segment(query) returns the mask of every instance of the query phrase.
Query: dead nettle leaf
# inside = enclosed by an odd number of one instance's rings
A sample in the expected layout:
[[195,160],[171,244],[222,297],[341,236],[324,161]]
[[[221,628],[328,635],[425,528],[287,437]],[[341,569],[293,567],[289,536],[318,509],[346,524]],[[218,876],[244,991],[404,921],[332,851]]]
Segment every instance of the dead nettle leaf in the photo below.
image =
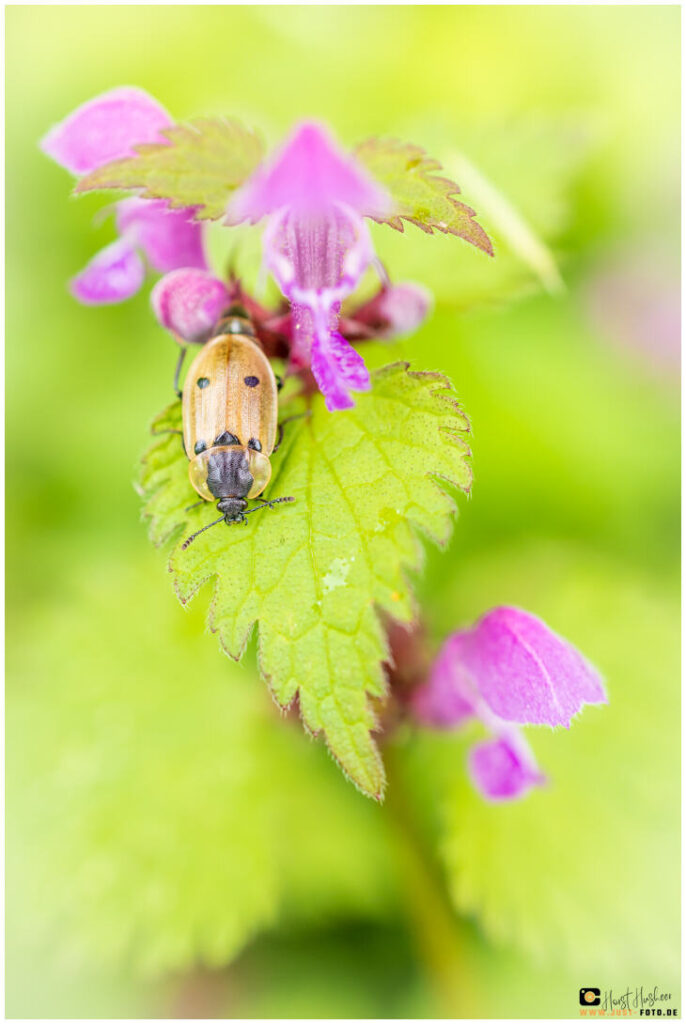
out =
[[380,223],[385,223],[402,232],[404,219],[431,234],[435,230],[458,236],[492,256],[493,248],[489,237],[476,220],[474,210],[453,198],[461,190],[456,183],[435,173],[441,170],[441,164],[427,155],[421,147],[393,139],[388,140],[370,139],[359,144],[354,153],[377,181],[385,187],[395,204],[394,214],[386,218],[374,218]]
[[[365,794],[380,799],[386,786],[383,766],[372,734],[378,727],[372,702],[385,698],[384,665],[388,652],[379,612],[409,622],[415,609],[407,570],[419,571],[424,557],[418,534],[445,543],[450,533],[455,505],[443,486],[445,482],[468,491],[471,479],[466,439],[469,426],[449,381],[438,373],[409,373],[406,364],[394,364],[374,374],[372,391],[359,396],[356,408],[331,415],[317,395],[309,417],[288,426],[283,446],[277,453],[268,497],[293,496],[296,503],[257,515],[248,527],[215,526],[184,550],[183,537],[216,519],[216,509],[208,502],[187,512],[195,497],[188,479],[188,462],[177,433],[157,439],[144,458],[140,481],[151,538],[157,545],[175,539],[170,565],[177,594],[185,604],[209,580],[213,591],[209,623],[227,653],[239,659],[255,623],[259,623],[259,665],[277,703],[288,708],[298,694],[302,721],[311,733],[321,733],[342,769]],[[178,429],[182,413],[178,401],[155,422],[154,431]]]
[[136,190],[144,199],[167,199],[172,208],[194,207],[196,218],[202,220],[215,220],[221,218],[233,193],[252,173],[264,156],[264,146],[257,134],[233,118],[200,118],[162,130],[169,142],[136,146],[137,156],[111,162],[89,173],[78,182],[75,192],[105,189]]

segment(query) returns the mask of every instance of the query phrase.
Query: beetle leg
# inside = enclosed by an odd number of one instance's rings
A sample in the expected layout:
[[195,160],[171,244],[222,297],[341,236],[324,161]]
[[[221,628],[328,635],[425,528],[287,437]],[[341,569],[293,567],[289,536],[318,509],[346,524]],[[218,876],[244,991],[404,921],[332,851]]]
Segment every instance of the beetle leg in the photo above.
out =
[[187,452],[185,446],[185,442],[183,438],[183,431],[178,429],[167,429],[163,430],[151,430],[151,434],[154,436],[161,436],[167,434],[176,434],[180,436],[182,440],[182,447],[184,452],[187,456]]
[[184,512],[188,512],[193,509],[197,507],[206,503],[204,498],[194,503],[185,508],[184,507]]
[[276,383],[277,391],[281,391],[284,385],[284,380],[281,375],[275,374],[275,379]]
[[182,392],[179,388],[179,379],[187,351],[187,347],[183,346],[179,355],[174,376],[173,389],[178,399],[182,398]]
[[272,452],[276,452],[280,446],[283,440],[283,429],[286,424],[290,422],[310,415],[310,410],[306,410],[305,412],[288,417],[278,424],[277,442]]

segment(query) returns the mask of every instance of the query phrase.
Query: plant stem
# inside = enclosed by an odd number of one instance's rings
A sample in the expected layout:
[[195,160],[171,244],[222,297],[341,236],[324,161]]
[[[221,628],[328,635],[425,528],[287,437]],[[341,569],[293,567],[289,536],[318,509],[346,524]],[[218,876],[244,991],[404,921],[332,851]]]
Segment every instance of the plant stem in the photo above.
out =
[[395,850],[406,896],[406,908],[413,937],[435,993],[439,1015],[448,1018],[469,1018],[475,1016],[473,1001],[469,988],[464,952],[464,929],[449,903],[440,871],[413,818],[410,797],[405,786],[401,751],[396,743],[389,743],[384,751],[389,784],[385,807],[396,836]]

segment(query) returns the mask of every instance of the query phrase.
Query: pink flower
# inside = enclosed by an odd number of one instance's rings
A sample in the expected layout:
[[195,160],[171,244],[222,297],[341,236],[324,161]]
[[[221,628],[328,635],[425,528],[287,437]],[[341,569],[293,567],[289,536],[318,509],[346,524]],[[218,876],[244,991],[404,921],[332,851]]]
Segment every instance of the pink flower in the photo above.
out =
[[[117,240],[98,253],[71,283],[72,294],[84,304],[114,303],[129,298],[139,290],[145,278],[145,265],[141,252],[153,269],[163,273],[182,267],[206,268],[201,226],[192,222],[193,209],[169,211],[166,202],[130,198],[116,204]],[[81,175],[113,160],[135,155],[134,145],[164,141],[161,130],[172,123],[166,111],[144,91],[128,87],[120,87],[98,96],[79,107],[47,134],[41,144],[42,149],[58,163],[74,174]]]
[[571,720],[585,704],[606,703],[607,697],[599,674],[573,647],[533,615],[517,608],[502,606],[487,612],[472,629],[454,633],[445,643],[435,662],[429,680],[414,693],[412,705],[416,718],[426,724],[443,728],[456,727],[474,717],[479,718],[495,738],[473,747],[470,756],[470,774],[475,785],[487,799],[500,800],[523,795],[531,786],[542,784],[546,779],[540,772],[518,725],[570,726]]
[[162,106],[144,91],[133,87],[118,87],[87,101],[51,129],[41,142],[41,148],[59,164],[76,175],[83,175],[113,160],[136,155],[133,145],[160,141],[160,131],[171,123],[169,116]]
[[263,238],[264,262],[292,306],[292,362],[295,367],[309,364],[331,412],[353,406],[350,391],[370,388],[370,377],[362,359],[337,329],[342,300],[353,292],[373,258],[373,247],[364,216],[383,215],[389,208],[389,198],[350,157],[340,151],[321,126],[307,123],[300,125],[273,158],[259,168],[233,198],[228,211],[230,223],[269,217]]
[[603,338],[614,344],[623,355],[632,352],[644,360],[645,365],[655,373],[672,376],[677,380],[681,354],[681,296],[678,275],[670,262],[668,254],[658,247],[641,248],[637,252],[623,252],[621,257],[610,262],[596,273],[587,290],[588,309]]

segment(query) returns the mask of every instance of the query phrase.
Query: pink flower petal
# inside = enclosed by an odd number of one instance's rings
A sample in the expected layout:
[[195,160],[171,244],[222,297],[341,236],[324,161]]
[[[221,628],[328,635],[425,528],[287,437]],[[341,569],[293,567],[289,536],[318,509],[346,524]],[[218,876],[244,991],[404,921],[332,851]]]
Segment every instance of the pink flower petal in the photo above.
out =
[[569,725],[573,716],[587,703],[604,703],[608,700],[598,673],[574,648],[533,615],[516,608],[502,606],[489,611],[471,630],[459,631],[448,638],[435,661],[429,679],[413,695],[410,705],[416,720],[435,727],[456,727],[473,715],[481,720],[493,739],[475,746],[470,753],[469,768],[474,785],[488,800],[512,799],[545,781],[521,732],[513,723],[526,724]]
[[316,337],[312,347],[311,368],[319,387],[325,398],[328,411],[340,411],[355,405],[350,394],[350,390],[364,391],[371,387],[370,376],[362,358],[338,332],[332,332],[322,338]]
[[284,293],[292,302],[309,304],[309,295],[326,292],[330,302],[339,302],[354,290],[371,261],[374,254],[369,232],[363,220],[351,211],[334,206],[324,216],[299,218],[287,210],[272,217],[264,233],[263,244],[265,262]]
[[363,168],[351,157],[341,151],[325,129],[316,123],[299,124],[285,143],[270,160],[262,165],[236,194],[229,207],[229,219],[234,223],[246,219],[257,221],[263,216],[286,208],[298,216],[316,216],[328,212],[333,204],[341,204],[362,215],[382,215],[390,209],[390,201],[385,191],[371,179]]
[[122,237],[96,254],[83,271],[70,282],[70,290],[76,299],[85,305],[99,305],[119,302],[129,298],[141,288],[145,277],[145,266],[134,246],[126,239]]
[[534,615],[517,608],[502,606],[489,611],[471,631],[460,653],[460,665],[475,682],[484,700],[497,717],[522,724],[569,725],[573,716],[579,712],[584,704],[607,703],[607,697],[598,673],[574,648]]
[[117,225],[119,232],[135,241],[144,252],[152,268],[162,273],[181,268],[194,268],[208,269],[203,247],[202,224],[192,221],[193,209],[170,210],[164,201],[145,200],[134,197],[117,203]]
[[41,148],[58,163],[76,175],[83,175],[112,160],[135,155],[133,145],[161,141],[160,130],[172,123],[169,115],[152,97],[142,90],[134,87],[118,87],[87,101],[50,130],[41,143]]
[[341,152],[322,127],[315,124],[302,124],[271,160],[258,169],[231,202],[228,213],[230,222],[272,215],[263,236],[264,261],[293,307],[291,365],[298,368],[309,364],[331,411],[353,406],[350,390],[364,390],[370,386],[369,375],[360,356],[350,347],[337,330],[342,300],[353,292],[373,257],[373,246],[362,214],[375,214],[390,208],[387,195],[351,157]]
[[499,801],[522,797],[530,788],[544,784],[546,780],[536,767],[532,757],[525,751],[518,749],[519,744],[502,737],[477,744],[471,749],[468,760],[470,777],[477,790],[488,800]]
[[429,314],[432,307],[432,297],[430,292],[420,285],[410,282],[384,287],[369,301],[350,314],[353,320],[371,327],[375,337],[390,339],[402,335],[412,334],[419,328]]
[[151,294],[151,301],[154,313],[161,325],[185,342],[202,344],[208,340],[217,322],[230,303],[230,295],[225,285],[206,271],[195,269],[180,269],[169,273],[156,284]]
[[447,639],[435,661],[427,682],[417,689],[412,698],[411,706],[416,719],[424,724],[437,728],[456,728],[475,715],[479,695],[471,692],[461,674],[460,665],[460,654],[468,635],[466,631],[453,634]]
[[349,390],[366,390],[369,386],[369,376],[362,360],[336,330],[342,299],[353,291],[374,255],[367,227],[358,216],[334,207],[325,217],[299,219],[289,212],[274,215],[265,231],[263,241],[265,262],[293,307],[293,337],[292,360],[295,367],[310,364],[331,411],[350,408],[353,404]]

